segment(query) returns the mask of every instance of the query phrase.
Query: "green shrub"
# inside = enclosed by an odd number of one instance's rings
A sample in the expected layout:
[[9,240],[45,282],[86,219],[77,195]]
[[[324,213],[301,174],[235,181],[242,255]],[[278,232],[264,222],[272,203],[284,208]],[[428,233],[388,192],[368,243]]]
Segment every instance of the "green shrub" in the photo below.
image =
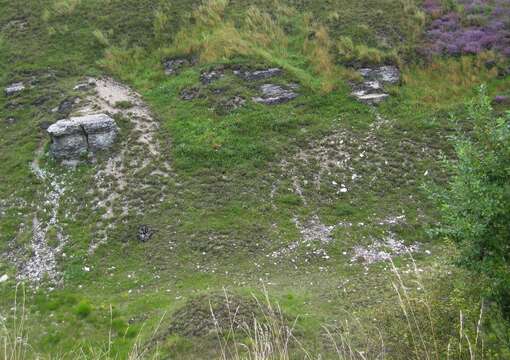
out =
[[474,129],[469,137],[461,137],[455,140],[455,148],[457,159],[446,163],[447,170],[452,174],[446,189],[442,190],[438,186],[430,192],[437,201],[443,222],[436,232],[457,241],[461,255],[460,263],[475,272],[484,275],[489,279],[489,295],[499,303],[506,316],[510,318],[510,260],[509,256],[510,236],[510,131],[509,125],[510,112],[504,117],[497,117],[491,107],[489,99],[482,88],[480,99],[469,104],[468,113]]

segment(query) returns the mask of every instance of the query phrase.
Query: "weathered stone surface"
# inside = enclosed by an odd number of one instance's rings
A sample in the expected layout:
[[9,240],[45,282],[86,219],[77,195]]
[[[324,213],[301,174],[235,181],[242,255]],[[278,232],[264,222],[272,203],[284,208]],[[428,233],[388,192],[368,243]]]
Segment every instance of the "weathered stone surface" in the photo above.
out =
[[94,79],[87,79],[87,81],[85,82],[78,83],[73,89],[76,91],[86,91],[91,89],[96,86]]
[[25,90],[25,86],[22,82],[18,82],[10,85],[5,88],[5,94],[8,96],[10,96]]
[[395,66],[383,66],[375,69],[369,68],[365,68],[358,70],[365,80],[361,83],[351,85],[353,88],[351,95],[361,102],[372,105],[378,104],[388,98],[390,96],[384,90],[384,85],[389,84],[394,85],[400,83],[400,71]]
[[181,99],[184,100],[189,101],[198,98],[203,98],[204,96],[200,91],[200,89],[195,87],[192,88],[181,90]]
[[89,152],[94,152],[108,148],[112,146],[116,138],[118,131],[117,125],[113,119],[104,114],[97,114],[71,118],[67,120],[60,120],[46,129],[52,140],[51,147],[51,153],[56,159],[63,160],[69,160],[78,159]]
[[69,115],[73,108],[76,102],[77,98],[75,97],[71,97],[64,99],[59,105],[57,111],[58,113],[66,116]]
[[253,81],[270,78],[270,77],[279,76],[282,74],[282,70],[279,68],[268,68],[270,69],[257,70],[253,71],[245,70],[236,70],[235,69],[234,74],[244,79],[249,81]]
[[219,102],[216,107],[216,112],[220,114],[226,114],[235,110],[243,106],[246,102],[246,100],[242,97],[238,95],[237,95],[230,98],[227,98],[220,101]]
[[224,73],[223,69],[219,68],[218,69],[214,69],[209,71],[205,71],[201,73],[200,80],[203,84],[209,84],[223,77]]
[[299,95],[291,90],[283,88],[282,86],[271,84],[263,84],[260,88],[262,95],[261,97],[254,97],[251,99],[255,102],[264,104],[269,105],[279,104],[287,102],[297,97]]
[[175,59],[170,59],[166,60],[163,64],[165,70],[165,74],[168,75],[173,75],[178,74],[181,69],[185,66],[186,66],[190,65],[190,61],[186,59],[182,58],[173,58]]
[[383,66],[375,69],[369,68],[364,68],[359,70],[364,79],[369,80],[374,80],[378,81],[382,83],[393,84],[398,84],[400,81],[400,72],[398,68],[394,66]]
[[141,225],[138,230],[138,234],[137,236],[138,240],[142,242],[146,242],[149,241],[155,232],[156,231],[147,225]]

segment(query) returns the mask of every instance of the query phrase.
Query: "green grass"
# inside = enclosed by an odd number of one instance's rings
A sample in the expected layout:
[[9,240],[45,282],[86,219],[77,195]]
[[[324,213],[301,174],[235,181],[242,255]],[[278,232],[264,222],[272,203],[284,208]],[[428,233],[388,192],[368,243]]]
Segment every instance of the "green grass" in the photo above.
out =
[[[367,245],[391,231],[407,243],[420,242],[432,255],[416,254],[417,265],[427,270],[427,284],[433,285],[440,274],[446,290],[437,285],[438,299],[448,295],[452,288],[478,290],[460,273],[449,279],[451,247],[440,239],[429,239],[426,229],[436,221],[435,210],[420,189],[430,176],[444,178],[437,159],[452,152],[448,139],[460,126],[451,118],[462,119],[464,101],[475,95],[478,85],[485,81],[492,95],[509,90],[508,79],[499,79],[481,66],[480,59],[445,59],[426,65],[413,62],[408,55],[419,40],[411,18],[420,15],[412,7],[404,17],[400,0],[355,2],[342,0],[293,3],[256,1],[260,11],[250,10],[259,31],[251,33],[245,17],[251,2],[231,1],[223,15],[225,19],[204,30],[188,18],[199,2],[134,1],[29,1],[25,3],[0,1],[0,87],[15,81],[34,82],[26,92],[9,98],[0,96],[0,198],[10,205],[0,215],[0,250],[28,247],[31,237],[31,220],[47,186],[32,174],[29,166],[40,146],[47,150],[48,138],[39,125],[59,119],[52,111],[65,97],[81,95],[72,89],[85,76],[109,75],[130,85],[143,96],[160,125],[157,135],[161,145],[161,158],[172,163],[172,177],[158,180],[149,175],[156,163],[136,174],[134,167],[128,170],[130,185],[122,193],[130,202],[129,214],[102,221],[102,210],[93,208],[96,165],[83,164],[68,172],[43,154],[40,165],[67,181],[59,216],[69,240],[61,258],[64,286],[50,291],[46,285],[27,293],[27,308],[33,325],[28,330],[33,351],[48,356],[84,348],[107,349],[109,333],[112,337],[111,353],[125,359],[139,335],[145,345],[164,313],[163,328],[168,327],[173,312],[197,296],[220,293],[224,287],[240,295],[261,294],[263,285],[291,319],[298,317],[297,337],[311,350],[332,357],[332,349],[322,342],[322,324],[343,321],[347,313],[371,323],[375,317],[399,355],[404,359],[409,348],[399,344],[396,297],[391,285],[392,275],[386,264],[365,265],[350,262],[352,246]],[[353,75],[338,53],[337,42],[347,35],[358,46],[388,54],[397,53],[403,62],[403,85],[392,89],[392,98],[377,109],[389,125],[375,126],[377,116],[371,109],[350,99],[348,81]],[[263,82],[244,83],[227,69],[231,65],[283,67],[285,76],[268,80],[279,84],[300,83],[299,98],[286,104],[269,107],[251,102]],[[292,244],[301,237],[293,219],[304,223],[317,214],[323,224],[353,223],[350,227],[336,227],[329,244],[312,243],[311,248],[324,248],[330,259],[314,255],[303,245],[286,257],[274,258],[270,254]],[[218,355],[217,340],[170,336],[160,351],[177,358],[208,358]],[[350,157],[348,170],[324,172],[320,189],[313,184],[321,165],[314,155],[321,143],[329,157],[340,156],[335,147],[320,142],[337,133]],[[162,61],[173,54],[198,51],[202,61],[171,78],[164,75]],[[12,280],[0,285],[0,315],[12,307],[16,267],[11,263],[1,263],[0,276],[7,272]],[[90,256],[87,251],[98,229],[110,223],[116,227],[109,231],[109,241]],[[227,67],[224,77],[208,87],[199,83],[200,72],[216,66]],[[248,101],[244,107],[226,113],[216,104],[238,93]],[[150,241],[142,244],[135,238],[139,224],[147,224],[158,230]],[[180,100],[181,90],[197,86],[207,97],[191,101]],[[406,225],[378,226],[381,219],[406,213]],[[463,300],[461,291],[450,300],[471,310],[479,303],[476,297]],[[3,26],[13,19],[23,19],[28,25],[24,32]],[[306,202],[295,192],[292,175],[298,176]],[[116,119],[121,124],[121,139],[132,131],[126,120]],[[340,194],[334,182],[347,184],[349,192]],[[134,153],[129,160],[143,160],[144,153]],[[410,262],[405,258],[395,260],[404,269]],[[13,115],[18,122],[8,125],[3,119]],[[129,109],[133,104],[117,103],[118,108]],[[307,154],[309,163],[296,155]],[[213,93],[213,89],[227,89],[222,93]],[[352,182],[351,172],[360,177]],[[54,240],[54,229],[47,235]]]

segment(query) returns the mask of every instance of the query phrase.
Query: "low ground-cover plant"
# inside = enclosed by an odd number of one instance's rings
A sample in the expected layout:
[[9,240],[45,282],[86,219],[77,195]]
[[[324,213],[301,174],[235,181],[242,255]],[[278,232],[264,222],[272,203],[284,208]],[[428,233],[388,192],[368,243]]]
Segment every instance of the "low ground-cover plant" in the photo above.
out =
[[424,2],[424,10],[433,18],[426,32],[427,44],[424,50],[425,54],[446,54],[450,55],[475,54],[488,50],[493,50],[505,56],[510,57],[510,10],[510,4],[504,0],[489,1],[467,0],[442,2],[438,0],[428,0]]

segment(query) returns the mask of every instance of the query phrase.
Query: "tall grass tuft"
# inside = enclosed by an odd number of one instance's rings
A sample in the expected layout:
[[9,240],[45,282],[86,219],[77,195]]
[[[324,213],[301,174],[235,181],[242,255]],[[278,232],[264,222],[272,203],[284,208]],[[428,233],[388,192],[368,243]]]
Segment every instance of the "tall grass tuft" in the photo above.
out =
[[0,315],[0,337],[1,353],[4,360],[25,360],[28,356],[29,350],[27,330],[25,326],[27,317],[25,309],[25,290],[22,286],[21,293],[21,301],[18,297],[18,286],[16,287],[13,311],[14,311],[10,319],[6,316]]
[[[256,360],[288,360],[293,354],[290,349],[290,344],[297,341],[292,333],[296,322],[290,325],[288,321],[284,316],[281,309],[278,304],[274,304],[269,300],[268,292],[264,288],[264,299],[262,303],[255,295],[254,297],[262,314],[260,318],[253,316],[250,322],[242,322],[239,327],[238,315],[239,309],[231,307],[228,293],[224,291],[229,320],[229,327],[226,329],[220,327],[213,310],[212,303],[210,307],[220,348],[220,360],[239,360],[243,359]],[[310,356],[305,352],[306,359]]]
[[[393,314],[390,320],[398,331],[398,339],[390,337],[397,335],[382,329],[382,323],[373,324],[347,313],[344,320],[334,326],[326,324],[322,326],[325,337],[322,346],[328,349],[328,359],[332,354],[340,360],[357,360],[402,358],[418,360],[461,359],[474,360],[483,358],[485,353],[483,327],[485,312],[483,300],[476,318],[467,318],[462,310],[458,310],[457,322],[447,322],[446,329],[441,309],[437,308],[437,304],[426,289],[419,270],[411,256],[413,271],[403,274],[390,259],[391,268],[394,275],[392,283],[400,313]],[[269,360],[297,358],[308,359],[321,359],[324,354],[308,351],[304,340],[295,335],[296,321],[290,323],[283,315],[281,308],[270,301],[267,291],[264,288],[264,303],[257,301],[262,315],[262,319],[253,318],[251,322],[239,323],[237,317],[239,309],[229,307],[230,301],[225,291],[225,300],[229,311],[230,326],[227,330],[219,327],[215,321],[221,360],[238,360],[242,359]],[[215,315],[211,307],[211,316],[215,319]],[[421,289],[417,293],[410,289]]]
[[[298,79],[303,85],[327,92],[333,89],[337,78],[336,74],[338,70],[335,65],[333,59],[332,42],[325,27],[318,25],[311,27],[308,15],[299,13],[291,8],[276,1],[274,5],[274,12],[266,13],[253,5],[244,11],[243,21],[235,21],[228,16],[228,0],[205,0],[193,13],[189,23],[177,33],[171,46],[163,52],[178,55],[197,55],[202,63],[221,61],[237,56],[249,56],[268,63],[282,67]],[[307,39],[312,30],[315,34],[313,38]],[[292,29],[290,37],[287,27]]]
[[81,3],[81,0],[56,0],[53,5],[53,10],[56,16],[69,16],[73,14],[77,8]]
[[110,42],[108,38],[101,30],[97,29],[93,31],[93,35],[95,39],[98,44],[104,47],[106,47],[110,46]]

